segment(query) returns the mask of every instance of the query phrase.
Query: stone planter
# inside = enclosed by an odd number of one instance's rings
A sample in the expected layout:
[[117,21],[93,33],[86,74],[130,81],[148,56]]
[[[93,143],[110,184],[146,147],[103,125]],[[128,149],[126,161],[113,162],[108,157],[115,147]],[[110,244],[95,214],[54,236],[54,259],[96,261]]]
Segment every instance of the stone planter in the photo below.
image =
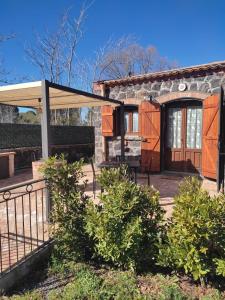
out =
[[[32,162],[32,168],[33,178],[34,180],[43,179],[43,174],[40,170],[40,168],[44,165],[45,161],[43,160],[40,160]],[[58,159],[55,163],[55,166],[59,166],[63,163],[59,160]]]
[[37,161],[33,161],[32,164],[32,168],[33,178],[34,180],[43,179],[43,173],[40,172],[40,168],[43,166],[44,162],[43,160],[39,160]]

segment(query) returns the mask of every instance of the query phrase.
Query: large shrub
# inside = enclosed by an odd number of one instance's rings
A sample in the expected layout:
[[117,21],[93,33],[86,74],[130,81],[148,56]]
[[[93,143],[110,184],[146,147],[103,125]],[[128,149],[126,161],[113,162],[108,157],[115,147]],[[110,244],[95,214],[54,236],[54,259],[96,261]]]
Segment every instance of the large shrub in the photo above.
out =
[[124,165],[120,165],[120,167],[116,168],[109,168],[111,169],[103,168],[101,171],[100,175],[98,175],[97,179],[102,189],[107,191],[111,186],[113,186],[119,182],[129,180],[129,175],[128,168],[126,164],[122,164]]
[[89,255],[90,247],[89,237],[85,231],[85,224],[84,224],[86,208],[87,198],[84,193],[84,188],[85,182],[82,181],[83,175],[82,168],[83,162],[81,161],[69,164],[63,156],[58,158],[56,157],[49,158],[45,163],[42,170],[46,179],[48,188],[50,192],[52,205],[51,214],[50,218],[52,223],[52,235],[54,236],[55,244],[55,255],[57,259],[83,260]]
[[[87,231],[94,241],[96,255],[103,259],[104,261],[112,263],[117,266],[129,269],[138,269],[141,265],[149,263],[150,260],[154,260],[156,253],[156,242],[160,224],[163,217],[163,212],[159,204],[159,194],[151,188],[145,188],[129,181],[124,168],[121,169],[104,170],[99,179],[100,183],[104,182],[104,191],[100,196],[100,204],[96,205],[90,201],[87,214],[87,223],[86,227]],[[104,178],[112,178],[107,183]]]
[[195,177],[191,177],[184,180],[180,187],[179,194],[174,198],[175,205],[172,216],[171,222],[169,223],[167,232],[165,237],[165,241],[161,243],[158,261],[160,265],[172,267],[177,270],[183,270],[188,274],[192,275],[195,280],[202,279],[209,275],[219,274],[223,275],[223,271],[225,255],[225,200],[224,195],[210,197],[209,193],[201,188],[201,184]]

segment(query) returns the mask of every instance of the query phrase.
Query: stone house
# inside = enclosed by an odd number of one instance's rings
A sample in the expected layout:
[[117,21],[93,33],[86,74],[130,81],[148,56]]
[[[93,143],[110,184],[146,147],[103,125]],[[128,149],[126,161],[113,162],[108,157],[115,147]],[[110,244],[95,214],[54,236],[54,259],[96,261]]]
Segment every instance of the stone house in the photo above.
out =
[[[218,178],[218,163],[219,159],[218,146],[219,134],[224,134],[224,125],[220,118],[224,113],[223,98],[221,94],[221,86],[225,85],[225,61],[151,73],[142,75],[132,76],[116,80],[105,80],[93,83],[94,92],[111,98],[123,101],[125,110],[124,116],[125,132],[125,155],[131,159],[140,159],[142,169],[149,169],[153,172],[168,171],[198,173],[213,179]],[[107,160],[113,160],[120,155],[120,107],[102,107],[94,110],[95,134],[95,155],[96,163]]]

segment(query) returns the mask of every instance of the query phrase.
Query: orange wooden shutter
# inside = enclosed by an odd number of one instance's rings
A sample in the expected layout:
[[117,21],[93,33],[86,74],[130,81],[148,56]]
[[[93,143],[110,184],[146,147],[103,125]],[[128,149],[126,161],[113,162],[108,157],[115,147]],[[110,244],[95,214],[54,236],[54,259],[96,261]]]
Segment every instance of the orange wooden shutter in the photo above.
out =
[[114,135],[114,131],[113,112],[113,107],[109,105],[107,105],[102,107],[102,135],[105,136],[112,136]]
[[210,96],[203,101],[203,126],[202,133],[203,137],[202,154],[202,175],[209,178],[216,179],[217,177],[218,150],[218,146],[219,120],[218,121],[219,113],[219,95]]
[[139,111],[140,121],[139,126],[140,130],[140,134],[142,138],[141,147],[141,165],[142,171],[146,171],[159,172],[160,170],[160,126],[161,112],[160,105],[156,103],[152,103],[148,101],[143,101],[139,107]]

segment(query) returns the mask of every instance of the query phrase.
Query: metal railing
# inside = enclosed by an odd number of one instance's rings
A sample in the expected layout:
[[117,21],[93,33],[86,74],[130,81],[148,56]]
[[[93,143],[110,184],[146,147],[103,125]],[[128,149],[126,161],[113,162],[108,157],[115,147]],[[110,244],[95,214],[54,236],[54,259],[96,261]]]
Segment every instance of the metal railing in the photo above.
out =
[[42,178],[41,180],[33,180],[25,182],[21,184],[14,185],[6,188],[0,189],[0,277],[6,272],[10,270],[19,263],[24,260],[35,251],[44,246],[49,239],[49,233],[47,220],[48,216],[47,191],[45,182]]

